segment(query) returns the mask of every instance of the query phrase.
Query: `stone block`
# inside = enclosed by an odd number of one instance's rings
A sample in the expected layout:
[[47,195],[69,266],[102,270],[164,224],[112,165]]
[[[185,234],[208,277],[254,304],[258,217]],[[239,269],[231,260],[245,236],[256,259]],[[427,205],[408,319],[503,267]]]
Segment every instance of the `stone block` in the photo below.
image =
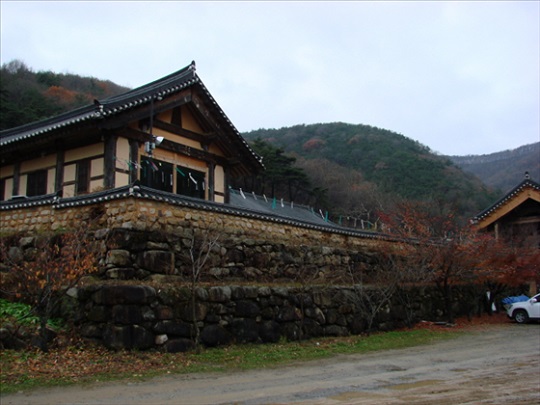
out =
[[151,272],[161,274],[174,274],[174,254],[171,252],[159,250],[149,250],[141,253],[138,257],[137,264],[142,268]]
[[33,237],[22,237],[19,241],[19,246],[23,249],[25,249],[33,246],[34,244],[35,238]]
[[309,337],[313,337],[322,336],[324,335],[324,330],[323,326],[313,319],[309,318],[305,318],[302,323],[302,327],[305,335]]
[[235,316],[241,318],[255,318],[260,315],[261,310],[260,309],[256,302],[248,300],[241,300],[236,302]]
[[348,336],[349,334],[348,330],[346,327],[335,325],[329,325],[324,327],[324,334],[327,336]]
[[104,333],[104,328],[103,326],[98,324],[89,323],[81,326],[80,331],[81,336],[88,338],[102,338]]
[[174,316],[172,308],[168,306],[160,305],[153,309],[155,314],[156,319],[161,320],[168,320],[173,319]]
[[106,263],[107,265],[111,265],[117,267],[127,267],[131,266],[131,258],[129,250],[113,249],[107,252]]
[[159,345],[163,345],[164,343],[168,341],[168,336],[165,334],[160,334],[162,335],[157,335],[155,338],[155,344],[159,346]]
[[272,320],[267,321],[263,322],[259,325],[259,335],[262,341],[266,343],[275,343],[279,341],[281,336],[280,325],[276,322]]
[[303,316],[301,310],[298,308],[290,306],[285,306],[279,309],[276,321],[281,322],[287,322],[301,320]]
[[99,305],[133,304],[149,304],[156,296],[156,292],[154,288],[149,286],[121,285],[103,286],[92,295],[93,302]]
[[200,338],[203,344],[209,347],[214,347],[218,346],[231,344],[234,340],[234,336],[223,327],[219,325],[208,325],[202,329]]
[[229,328],[230,332],[234,335],[236,339],[236,343],[254,343],[261,342],[261,339],[259,335],[259,329],[258,325],[256,321],[252,319],[235,319],[230,323]]
[[288,322],[280,324],[280,328],[281,334],[282,335],[289,341],[295,341],[300,340],[302,339],[304,335],[301,329],[300,325],[299,325],[295,322]]
[[195,344],[192,340],[180,338],[181,339],[172,339],[167,341],[164,346],[165,351],[169,353],[186,352],[191,351],[195,349]]
[[208,291],[208,300],[211,302],[228,302],[231,298],[232,293],[231,288],[227,286],[222,286],[224,287],[211,287]]
[[154,326],[154,330],[156,333],[163,334],[178,336],[183,337],[190,338],[195,335],[194,325],[184,322],[172,321],[168,320],[157,322]]
[[111,279],[126,280],[130,280],[136,278],[137,273],[135,269],[133,268],[112,268],[107,270],[105,274],[107,278]]
[[144,328],[138,325],[129,325],[125,326],[109,325],[108,326],[103,335],[103,343],[109,348],[119,350],[126,349],[130,350],[133,349],[142,350],[147,349],[153,346],[155,341],[154,335]]
[[107,307],[103,306],[94,306],[87,312],[86,317],[89,321],[96,322],[107,322],[108,319],[110,315]]
[[310,318],[314,320],[318,323],[322,325],[326,323],[326,319],[324,314],[322,310],[320,308],[316,307],[309,307],[311,308],[306,308],[304,312],[305,312],[306,317]]
[[142,322],[143,318],[141,311],[141,307],[137,305],[115,305],[112,309],[112,319],[114,323],[117,323],[130,325],[139,324]]
[[[178,315],[181,319],[192,322],[194,314],[196,321],[201,321],[205,319],[208,313],[209,309],[208,305],[203,302],[196,302],[194,307],[190,302],[184,305],[179,305],[176,309]],[[193,314],[193,307],[195,310]]]
[[141,307],[141,314],[144,322],[145,321],[154,321],[156,318],[155,314],[152,308],[148,306],[145,306]]

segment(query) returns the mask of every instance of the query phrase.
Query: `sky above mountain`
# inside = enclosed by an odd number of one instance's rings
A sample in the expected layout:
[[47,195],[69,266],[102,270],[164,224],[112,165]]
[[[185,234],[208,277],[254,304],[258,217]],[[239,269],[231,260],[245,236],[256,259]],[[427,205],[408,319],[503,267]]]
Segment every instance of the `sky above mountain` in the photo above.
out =
[[1,1],[1,64],[19,59],[32,69],[91,76],[129,87],[138,87],[182,68],[195,59],[198,75],[240,132],[263,128],[277,128],[301,124],[336,122],[361,123],[395,131],[420,142],[436,152],[447,155],[486,154],[540,141],[540,1],[399,2],[381,1],[254,2],[201,1],[197,2],[123,1],[66,1],[52,2]]

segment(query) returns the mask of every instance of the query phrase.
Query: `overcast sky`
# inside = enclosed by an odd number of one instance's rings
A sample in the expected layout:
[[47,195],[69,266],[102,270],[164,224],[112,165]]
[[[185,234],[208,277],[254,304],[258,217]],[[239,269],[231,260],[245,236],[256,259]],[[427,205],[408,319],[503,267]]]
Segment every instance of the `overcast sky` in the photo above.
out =
[[336,1],[218,2],[41,1],[33,2],[1,0],[1,64],[20,59],[35,71],[44,70],[95,77],[133,88],[157,79],[182,68],[195,59],[199,76],[238,130],[243,132],[261,128],[278,128],[300,124],[340,122],[370,125],[395,131],[420,142],[438,153],[459,155],[492,153],[540,141],[540,1],[496,1],[340,2]]

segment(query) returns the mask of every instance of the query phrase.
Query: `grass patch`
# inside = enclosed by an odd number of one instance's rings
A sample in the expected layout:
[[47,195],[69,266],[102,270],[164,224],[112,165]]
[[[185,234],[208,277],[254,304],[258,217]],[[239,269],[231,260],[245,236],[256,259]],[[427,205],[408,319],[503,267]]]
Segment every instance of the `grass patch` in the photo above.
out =
[[162,375],[207,372],[221,372],[267,368],[320,359],[340,354],[357,354],[429,344],[459,336],[463,331],[413,329],[373,334],[369,336],[358,336],[339,338],[325,338],[296,342],[282,342],[273,344],[247,345],[240,345],[202,350],[200,354],[192,353],[170,353],[127,351],[110,351],[102,347],[90,346],[71,346],[52,350],[48,353],[43,353],[37,350],[20,352],[5,350],[0,352],[0,370],[1,368],[0,392],[5,394],[37,388],[81,383],[86,384],[99,382],[130,379],[135,380],[146,379]]

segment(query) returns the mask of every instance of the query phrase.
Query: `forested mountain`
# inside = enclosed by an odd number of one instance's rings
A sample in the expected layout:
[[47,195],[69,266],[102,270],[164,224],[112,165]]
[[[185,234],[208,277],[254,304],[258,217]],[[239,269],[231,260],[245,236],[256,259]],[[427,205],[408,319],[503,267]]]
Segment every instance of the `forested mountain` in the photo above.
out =
[[[487,156],[445,157],[436,155],[427,147],[395,132],[366,125],[355,125],[343,123],[301,125],[278,129],[263,129],[242,134],[263,158],[267,171],[259,176],[234,180],[233,186],[300,204],[306,204],[329,211],[331,219],[346,217],[376,222],[376,212],[387,209],[400,199],[430,200],[439,206],[452,208],[465,219],[481,211],[500,197],[504,191],[520,182],[526,169],[535,180],[540,178],[539,160],[533,161],[540,149],[540,144],[529,145],[515,150]],[[60,74],[49,71],[34,71],[22,62],[16,60],[2,65],[0,72],[0,129],[6,129],[52,116],[129,90],[109,81],[69,74]]]
[[21,61],[15,60],[1,66],[0,72],[0,131],[52,116],[92,103],[94,99],[100,99],[123,93],[129,89],[115,84],[109,81],[99,80],[92,77],[83,77],[73,74],[60,74],[49,71],[41,71],[35,72]]
[[484,155],[454,156],[448,156],[451,160],[465,171],[473,174],[480,178],[487,185],[499,189],[506,192],[514,187],[524,179],[525,172],[528,172],[533,180],[540,182],[540,141],[511,150]]
[[[324,196],[329,207],[336,216],[366,216],[378,210],[387,208],[400,199],[432,200],[435,204],[454,210],[464,217],[473,216],[497,199],[497,193],[489,189],[475,176],[465,173],[448,158],[436,155],[427,147],[400,134],[371,126],[340,123],[301,125],[278,129],[261,129],[243,134],[248,141],[265,141],[296,159],[295,166],[304,170],[311,182],[311,196],[319,196],[319,203],[323,202],[320,196]],[[245,187],[250,184],[249,180],[244,182]],[[288,190],[281,189],[281,193],[286,194]]]

